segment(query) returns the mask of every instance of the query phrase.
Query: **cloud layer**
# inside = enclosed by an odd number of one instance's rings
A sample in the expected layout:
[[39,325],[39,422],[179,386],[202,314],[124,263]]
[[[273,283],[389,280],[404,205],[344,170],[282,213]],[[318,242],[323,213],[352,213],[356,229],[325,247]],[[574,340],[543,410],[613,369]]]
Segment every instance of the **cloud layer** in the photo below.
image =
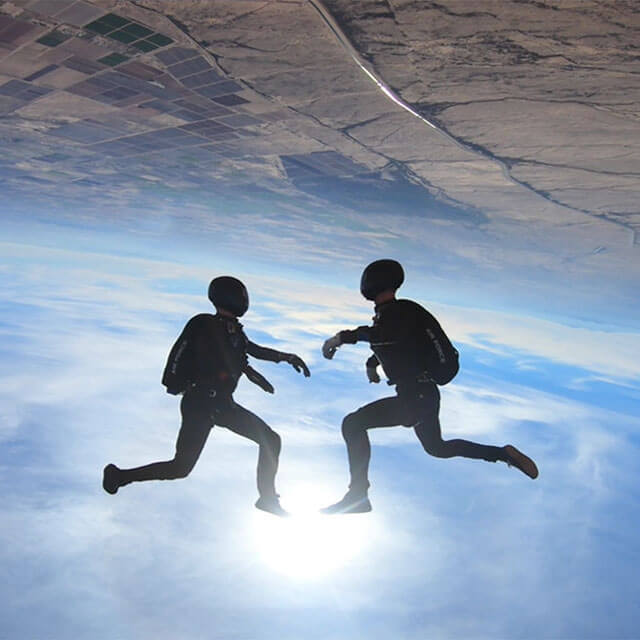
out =
[[[445,437],[464,437],[499,444],[510,440],[538,459],[542,474],[536,484],[503,465],[457,459],[440,461],[425,455],[410,428],[382,429],[372,432],[372,514],[356,522],[358,538],[344,542],[342,568],[321,576],[293,577],[276,566],[263,539],[273,528],[268,516],[254,510],[256,447],[223,429],[215,427],[198,465],[188,480],[129,486],[113,497],[101,492],[100,471],[108,460],[127,466],[171,457],[179,422],[177,399],[164,394],[159,379],[169,347],[189,315],[208,309],[204,291],[212,271],[226,272],[224,260],[196,264],[22,244],[3,245],[3,360],[12,365],[1,374],[0,474],[6,487],[0,557],[4,573],[1,611],[7,637],[299,638],[548,637],[632,637],[638,619],[634,599],[639,495],[637,406],[628,396],[638,335],[626,336],[501,313],[441,306],[434,308],[453,338],[470,354],[458,381],[443,390],[442,424]],[[362,345],[342,348],[331,363],[320,358],[321,341],[338,329],[369,321],[370,309],[351,287],[330,282],[321,287],[296,270],[264,272],[259,265],[239,258],[237,274],[246,279],[253,298],[245,329],[258,342],[302,354],[313,370],[307,381],[285,364],[256,364],[277,386],[274,397],[243,381],[235,397],[277,429],[284,441],[278,484],[284,503],[308,500],[313,509],[340,497],[348,482],[346,456],[338,429],[343,414],[393,389],[367,384],[362,364],[368,352]],[[552,379],[557,366],[568,367],[576,378],[597,375],[628,386],[585,402],[560,389],[528,384],[528,371],[509,368],[525,354]],[[330,544],[331,531],[314,545]]]

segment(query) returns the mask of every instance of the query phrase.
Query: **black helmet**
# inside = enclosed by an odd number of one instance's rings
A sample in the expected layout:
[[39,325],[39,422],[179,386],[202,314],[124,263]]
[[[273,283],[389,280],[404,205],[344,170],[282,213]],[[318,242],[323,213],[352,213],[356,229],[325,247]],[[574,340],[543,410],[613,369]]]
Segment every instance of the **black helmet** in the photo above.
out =
[[211,302],[218,308],[223,308],[238,317],[242,316],[247,310],[249,306],[248,292],[244,284],[239,280],[230,276],[220,276],[212,280],[209,286],[208,292],[208,296]]
[[397,261],[389,259],[381,259],[373,262],[366,267],[362,274],[360,288],[362,295],[369,300],[375,300],[376,296],[382,292],[388,290],[396,290],[401,286],[404,280],[404,272],[402,266]]

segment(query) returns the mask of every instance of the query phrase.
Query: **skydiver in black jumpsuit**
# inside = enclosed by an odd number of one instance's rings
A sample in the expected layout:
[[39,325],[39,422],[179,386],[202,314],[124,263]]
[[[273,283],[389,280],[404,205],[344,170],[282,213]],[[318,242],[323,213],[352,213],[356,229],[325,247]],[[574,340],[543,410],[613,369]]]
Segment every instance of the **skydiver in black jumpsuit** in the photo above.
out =
[[307,377],[311,375],[305,363],[297,355],[284,353],[254,344],[247,337],[237,319],[247,311],[249,303],[247,290],[240,280],[227,276],[214,278],[209,287],[209,298],[217,310],[216,315],[202,313],[190,319],[170,352],[162,382],[173,395],[183,394],[181,402],[182,423],[177,440],[175,456],[170,460],[130,469],[120,469],[114,464],[106,465],[103,475],[103,487],[109,494],[115,494],[119,488],[133,482],[185,478],[197,462],[212,427],[218,424],[259,444],[257,480],[259,498],[255,507],[281,516],[288,515],[281,506],[275,488],[275,481],[281,444],[280,436],[257,416],[235,402],[232,396],[242,373],[267,392],[273,393],[274,389],[266,379],[249,365],[247,354],[259,359],[275,362],[287,362]]
[[[348,491],[342,500],[324,509],[325,514],[370,512],[368,469],[370,458],[370,445],[367,429],[400,425],[412,426],[426,452],[441,459],[459,456],[495,462],[499,460],[519,469],[531,478],[536,478],[539,473],[534,462],[511,445],[500,447],[484,445],[460,439],[443,440],[439,421],[440,393],[430,371],[435,371],[438,365],[453,367],[451,377],[457,370],[457,353],[452,346],[448,354],[440,345],[448,341],[436,319],[422,307],[413,301],[395,299],[395,293],[404,280],[404,273],[400,264],[392,260],[380,260],[372,263],[364,270],[361,282],[361,292],[366,298],[375,302],[375,315],[373,325],[342,331],[326,341],[323,346],[323,355],[330,360],[340,345],[362,341],[369,342],[374,353],[367,361],[366,370],[369,381],[377,384],[380,380],[376,369],[381,364],[391,384],[396,386],[397,395],[372,402],[345,416],[341,430],[347,446],[351,480]],[[454,363],[445,361],[454,359]]]

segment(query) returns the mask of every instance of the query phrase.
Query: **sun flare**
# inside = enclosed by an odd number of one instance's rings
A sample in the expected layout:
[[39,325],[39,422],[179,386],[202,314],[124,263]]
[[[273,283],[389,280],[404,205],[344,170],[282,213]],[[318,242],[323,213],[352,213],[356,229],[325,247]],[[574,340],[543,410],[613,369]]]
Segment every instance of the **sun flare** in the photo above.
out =
[[367,537],[364,532],[371,528],[371,515],[324,515],[317,510],[323,504],[321,495],[317,500],[318,492],[303,490],[296,494],[287,495],[287,499],[282,499],[282,504],[292,515],[288,518],[278,518],[265,514],[256,514],[255,531],[256,542],[259,548],[260,556],[266,564],[276,571],[294,578],[309,580],[322,578],[342,568],[365,548]]

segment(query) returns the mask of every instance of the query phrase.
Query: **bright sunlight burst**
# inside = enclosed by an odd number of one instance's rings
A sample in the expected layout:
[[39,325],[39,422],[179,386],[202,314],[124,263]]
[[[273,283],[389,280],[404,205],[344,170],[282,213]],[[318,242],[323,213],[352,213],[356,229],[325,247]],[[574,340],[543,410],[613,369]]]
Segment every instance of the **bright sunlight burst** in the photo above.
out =
[[288,518],[278,518],[262,513],[256,513],[254,535],[263,561],[274,570],[294,578],[306,580],[320,579],[344,567],[349,561],[362,552],[371,536],[371,527],[374,520],[372,514],[346,515],[324,515],[317,511],[327,497],[310,486],[301,487],[294,493],[288,494],[282,504],[292,515]]

